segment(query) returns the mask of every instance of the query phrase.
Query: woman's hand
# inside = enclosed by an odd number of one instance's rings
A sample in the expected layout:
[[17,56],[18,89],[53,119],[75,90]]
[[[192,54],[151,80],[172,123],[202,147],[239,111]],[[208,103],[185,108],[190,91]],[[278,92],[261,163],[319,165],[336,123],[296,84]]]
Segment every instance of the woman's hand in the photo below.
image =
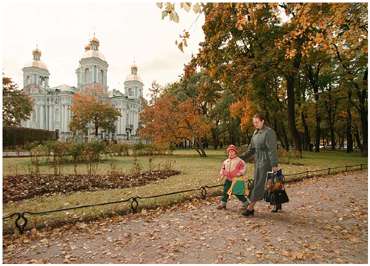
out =
[[276,172],[280,169],[279,168],[278,166],[274,166],[273,168],[272,166],[272,171],[275,172]]

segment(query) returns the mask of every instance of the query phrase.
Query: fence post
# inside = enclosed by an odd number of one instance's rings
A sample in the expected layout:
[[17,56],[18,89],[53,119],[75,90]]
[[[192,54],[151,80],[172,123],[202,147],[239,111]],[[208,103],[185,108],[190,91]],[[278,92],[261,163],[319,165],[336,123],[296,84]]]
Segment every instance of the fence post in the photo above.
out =
[[306,178],[308,178],[309,172],[307,169],[306,174]]
[[328,168],[328,175],[330,175],[330,169],[332,168]]
[[360,164],[360,169],[363,170],[363,164]]
[[345,168],[345,172],[348,172],[348,166],[346,164]]

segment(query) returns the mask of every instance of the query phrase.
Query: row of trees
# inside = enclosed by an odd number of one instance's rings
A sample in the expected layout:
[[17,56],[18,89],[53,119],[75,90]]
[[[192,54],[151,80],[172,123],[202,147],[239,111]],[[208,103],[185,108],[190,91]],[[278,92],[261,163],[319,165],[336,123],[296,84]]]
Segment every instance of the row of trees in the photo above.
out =
[[[279,4],[273,3],[208,3],[192,7],[195,13],[203,13],[205,17],[203,28],[205,39],[198,53],[185,67],[183,76],[179,81],[166,87],[143,112],[144,126],[143,135],[156,141],[170,141],[175,142],[182,138],[188,138],[194,140],[209,139],[216,148],[222,137],[227,135],[228,143],[238,144],[248,142],[253,131],[250,119],[257,110],[266,114],[267,120],[277,133],[281,145],[287,150],[293,147],[299,151],[314,149],[318,152],[322,143],[330,143],[332,150],[347,143],[347,152],[353,151],[353,145],[355,141],[363,154],[367,156],[367,27],[367,4],[363,3],[300,3]],[[179,20],[174,3],[158,4],[162,11],[162,17],[168,17],[175,22]],[[180,49],[184,48],[189,35],[186,31],[177,42]],[[155,110],[163,107],[169,113],[168,120],[158,115]],[[193,4],[181,3],[181,9],[190,10]],[[176,126],[172,129],[169,124],[173,121]],[[186,111],[180,108],[187,105]],[[155,132],[164,136],[155,136]],[[170,127],[173,132],[169,135]]]

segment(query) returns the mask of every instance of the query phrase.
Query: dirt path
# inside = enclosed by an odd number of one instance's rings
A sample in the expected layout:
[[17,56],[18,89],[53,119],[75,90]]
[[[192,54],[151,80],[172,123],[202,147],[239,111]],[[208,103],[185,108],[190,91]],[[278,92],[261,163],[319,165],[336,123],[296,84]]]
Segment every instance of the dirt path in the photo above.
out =
[[367,216],[368,198],[367,171],[310,179],[286,186],[291,202],[284,205],[282,213],[271,213],[268,205],[263,202],[256,205],[255,217],[247,218],[240,215],[240,205],[234,198],[229,204],[227,210],[216,210],[217,197],[206,201],[196,200],[180,204],[165,210],[144,211],[138,214],[97,221],[88,224],[82,223],[49,230],[35,231],[27,235],[13,239],[8,236],[4,236],[3,263],[219,263],[368,263],[368,221]]

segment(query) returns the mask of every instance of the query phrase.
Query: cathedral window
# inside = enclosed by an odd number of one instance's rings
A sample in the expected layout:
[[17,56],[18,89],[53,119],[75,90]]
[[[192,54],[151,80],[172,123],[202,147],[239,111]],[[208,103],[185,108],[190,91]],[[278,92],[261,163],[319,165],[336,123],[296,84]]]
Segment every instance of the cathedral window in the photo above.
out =
[[97,79],[96,81],[97,76],[96,78],[97,71],[97,67],[98,66],[94,65],[94,71],[93,76],[94,78],[93,82],[96,83]]
[[99,79],[100,83],[104,85],[104,71],[102,70],[100,70],[100,78]]
[[89,70],[87,67],[85,70],[84,78],[84,82],[87,83],[88,81]]

